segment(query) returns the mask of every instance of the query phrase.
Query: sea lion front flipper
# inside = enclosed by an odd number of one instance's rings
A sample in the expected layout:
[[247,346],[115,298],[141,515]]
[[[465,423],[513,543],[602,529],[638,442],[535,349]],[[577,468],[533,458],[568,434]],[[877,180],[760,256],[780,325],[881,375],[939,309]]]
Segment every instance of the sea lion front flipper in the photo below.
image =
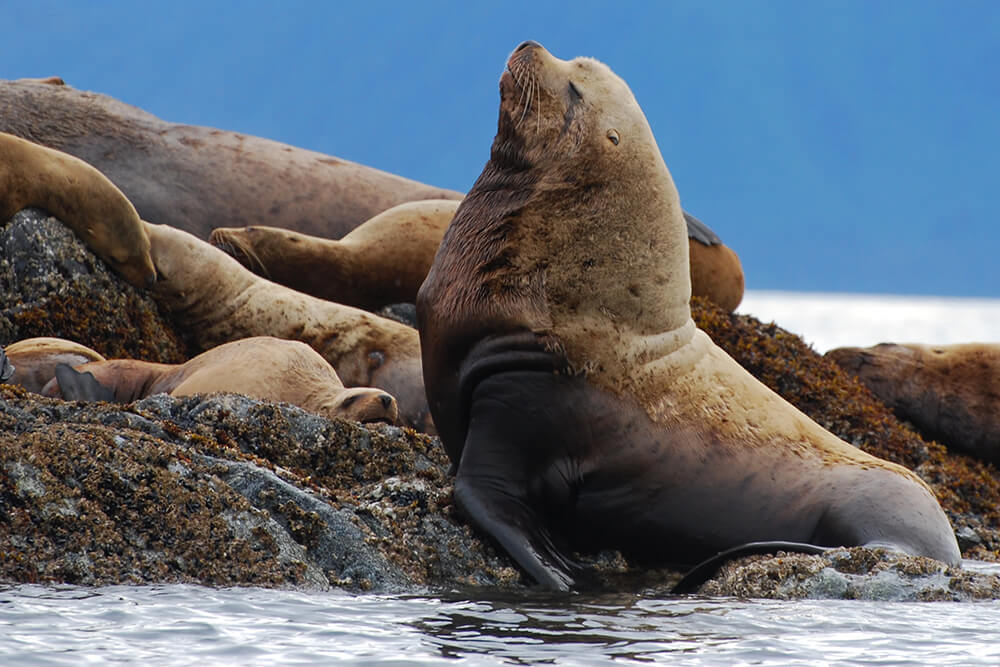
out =
[[553,590],[568,591],[575,583],[568,571],[570,563],[555,549],[547,530],[541,526],[538,518],[524,499],[508,493],[502,487],[507,481],[499,478],[495,484],[485,484],[479,479],[473,484],[460,473],[455,482],[454,499],[459,508],[477,529],[489,535],[537,582],[544,587]]
[[99,383],[91,372],[79,372],[67,364],[61,363],[56,366],[55,373],[63,399],[93,402],[100,401],[115,402],[114,390]]
[[[499,373],[481,379],[471,397],[469,424],[455,482],[455,503],[474,526],[497,541],[533,579],[546,588],[566,592],[575,582],[570,573],[576,566],[556,546],[549,533],[549,518],[534,509],[561,507],[572,494],[573,474],[556,463],[549,454],[560,449],[560,437],[566,429],[561,401],[552,400],[553,385],[566,380],[550,372],[518,370]],[[511,419],[510,405],[522,406],[521,419]]]
[[830,547],[823,547],[811,544],[786,541],[764,541],[747,543],[725,550],[703,561],[687,572],[681,580],[671,589],[672,594],[683,594],[694,593],[700,586],[713,577],[726,562],[749,555],[774,553],[778,551],[783,551],[816,555],[828,551]]

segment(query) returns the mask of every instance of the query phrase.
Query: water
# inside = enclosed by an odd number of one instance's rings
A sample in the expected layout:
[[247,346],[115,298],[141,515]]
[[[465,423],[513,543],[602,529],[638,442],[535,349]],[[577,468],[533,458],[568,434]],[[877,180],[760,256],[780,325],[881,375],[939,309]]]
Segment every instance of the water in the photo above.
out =
[[174,585],[86,589],[21,586],[0,593],[0,663],[65,665],[123,661],[165,665],[204,664],[312,664],[342,661],[354,664],[436,662],[449,657],[495,664],[663,662],[678,665],[745,664],[768,665],[875,664],[996,665],[1000,660],[996,629],[1000,624],[1000,603],[891,603],[820,601],[789,602],[651,598],[621,595],[600,598],[521,596],[503,601],[289,592],[257,589],[213,589]]
[[800,335],[819,352],[842,346],[870,346],[882,342],[944,344],[967,342],[1000,342],[1000,299],[965,298],[777,292],[760,290],[747,293],[737,312],[753,315],[765,322],[774,321],[784,328]]
[[[488,664],[599,664],[611,662],[661,662],[676,665],[907,665],[1000,665],[1000,602],[964,603],[904,603],[841,601],[790,602],[671,598],[658,593],[594,597],[527,594],[497,598],[476,590],[474,600],[460,595],[395,597],[252,589],[217,589],[179,585],[91,588],[23,586],[0,589],[0,664],[72,665],[123,662],[163,665],[272,664],[413,664],[460,660]],[[885,297],[751,292],[740,309],[804,335],[820,351],[841,345],[870,345],[884,340],[938,343],[1000,340],[1000,300]]]

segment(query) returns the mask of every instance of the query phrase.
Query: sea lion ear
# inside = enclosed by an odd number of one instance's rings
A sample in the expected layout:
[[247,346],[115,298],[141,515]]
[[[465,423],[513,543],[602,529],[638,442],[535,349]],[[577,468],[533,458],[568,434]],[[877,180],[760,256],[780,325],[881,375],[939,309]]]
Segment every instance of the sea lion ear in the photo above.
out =
[[609,141],[616,146],[619,145],[620,138],[617,130],[613,129],[608,130],[607,135],[606,135]]

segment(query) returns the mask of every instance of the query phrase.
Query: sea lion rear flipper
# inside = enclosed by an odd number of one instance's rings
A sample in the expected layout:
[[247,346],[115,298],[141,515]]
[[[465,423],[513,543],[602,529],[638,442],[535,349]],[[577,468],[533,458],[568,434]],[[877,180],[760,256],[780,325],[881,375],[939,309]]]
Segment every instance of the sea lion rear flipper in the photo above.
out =
[[697,565],[685,574],[683,578],[672,589],[671,594],[686,594],[695,592],[704,583],[713,577],[726,562],[749,555],[774,553],[778,551],[784,551],[809,554],[821,554],[829,550],[829,548],[806,543],[783,541],[764,541],[743,544],[723,551]]
[[683,213],[687,226],[688,237],[708,246],[717,245],[721,245],[722,241],[707,225],[692,215],[684,211]]
[[0,383],[4,383],[10,379],[13,375],[15,368],[11,363],[2,348],[0,348]]
[[99,383],[91,372],[78,372],[67,364],[61,363],[56,366],[55,375],[58,381],[62,397],[66,400],[75,400],[91,402],[101,401],[110,402],[115,402],[114,390]]

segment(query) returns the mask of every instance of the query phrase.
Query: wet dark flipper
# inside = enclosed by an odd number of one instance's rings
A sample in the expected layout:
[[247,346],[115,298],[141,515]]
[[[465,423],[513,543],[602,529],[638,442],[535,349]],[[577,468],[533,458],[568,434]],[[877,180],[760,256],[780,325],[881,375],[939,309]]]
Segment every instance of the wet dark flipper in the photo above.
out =
[[11,363],[2,348],[0,348],[0,383],[6,383],[13,375],[15,368]]
[[707,225],[692,215],[686,212],[683,213],[687,226],[688,237],[708,246],[717,245],[721,245],[722,241]]
[[558,447],[565,430],[565,420],[561,410],[562,401],[552,401],[553,384],[565,381],[552,372],[512,371],[486,377],[478,383],[471,399],[469,426],[455,484],[455,502],[476,527],[496,540],[532,578],[545,587],[555,590],[567,590],[575,583],[571,572],[577,567],[553,541],[549,527],[552,517],[541,515],[539,508],[555,509],[564,506],[571,495],[572,475],[557,474],[542,481],[543,472],[551,469],[553,457],[550,448]]
[[713,577],[726,562],[746,556],[758,554],[770,554],[781,551],[810,554],[821,554],[829,550],[829,547],[821,547],[813,544],[784,541],[764,541],[744,544],[721,552],[699,564],[686,573],[680,582],[670,591],[674,594],[685,594],[695,592],[700,586]]
[[55,373],[62,396],[65,400],[75,400],[91,402],[101,401],[115,402],[114,390],[99,383],[91,372],[78,372],[67,364],[61,363],[56,366]]

